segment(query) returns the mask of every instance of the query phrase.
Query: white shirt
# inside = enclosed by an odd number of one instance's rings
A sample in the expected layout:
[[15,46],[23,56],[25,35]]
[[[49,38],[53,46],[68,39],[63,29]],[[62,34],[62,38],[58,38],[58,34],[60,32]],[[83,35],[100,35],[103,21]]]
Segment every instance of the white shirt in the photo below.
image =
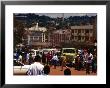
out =
[[93,55],[90,53],[89,58],[90,56],[92,60],[93,59]]
[[19,59],[20,60],[22,60],[22,56],[20,54]]
[[29,59],[29,54],[27,52],[27,59]]
[[52,60],[54,60],[58,61],[58,59],[57,55],[55,56],[53,56]]
[[78,54],[81,54],[81,50],[78,50]]
[[93,55],[90,53],[88,56],[88,58],[92,58],[89,60],[87,60],[87,63],[92,63]]
[[44,70],[44,66],[40,63],[38,62],[33,62],[35,63],[31,64],[27,72],[28,75],[43,75],[44,73],[43,68]]

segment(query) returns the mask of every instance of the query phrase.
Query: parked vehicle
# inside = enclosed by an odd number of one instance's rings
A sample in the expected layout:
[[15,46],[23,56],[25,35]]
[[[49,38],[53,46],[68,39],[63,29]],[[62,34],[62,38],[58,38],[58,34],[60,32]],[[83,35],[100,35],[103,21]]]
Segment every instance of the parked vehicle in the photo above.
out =
[[67,60],[67,62],[72,62],[72,64],[75,60],[77,53],[76,52],[76,48],[62,48],[62,51],[61,52],[63,56],[65,53]]

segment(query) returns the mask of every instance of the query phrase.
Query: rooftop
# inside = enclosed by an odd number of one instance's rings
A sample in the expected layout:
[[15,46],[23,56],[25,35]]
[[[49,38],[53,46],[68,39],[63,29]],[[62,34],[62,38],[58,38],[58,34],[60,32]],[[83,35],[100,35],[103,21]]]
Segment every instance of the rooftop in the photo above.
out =
[[71,29],[93,29],[93,25],[82,25],[80,26],[71,26]]

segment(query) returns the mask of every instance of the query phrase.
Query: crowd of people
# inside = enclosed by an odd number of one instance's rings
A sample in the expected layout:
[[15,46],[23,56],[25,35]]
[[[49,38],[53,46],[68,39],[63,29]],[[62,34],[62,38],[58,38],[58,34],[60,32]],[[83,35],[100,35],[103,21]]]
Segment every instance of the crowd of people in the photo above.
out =
[[[51,51],[46,54],[44,52],[42,53],[38,52],[34,58],[31,53],[23,52],[25,53],[20,52],[16,52],[14,56],[14,57],[18,63],[22,63],[23,65],[26,64],[30,65],[30,66],[26,74],[29,75],[49,75],[50,71],[50,68],[53,67],[53,69],[57,69],[57,66],[60,66],[61,67],[61,71],[64,71],[64,75],[71,75],[71,71],[70,68],[76,68],[74,69],[79,71],[82,70],[86,70],[86,74],[90,74],[90,72],[95,73],[97,72],[97,60],[96,49],[95,49],[92,51],[91,51],[88,49],[79,49],[77,50],[77,54],[75,60],[76,61],[70,62],[69,61],[68,63],[67,58],[65,54],[61,54],[60,52],[60,56],[58,53],[52,53]],[[63,68],[67,67],[66,68],[66,69]]]
[[[27,71],[27,73],[25,74],[30,75],[49,75],[50,71],[50,66],[46,64],[47,65],[43,65],[41,62],[41,60],[37,55],[34,59],[34,63],[32,63]],[[64,71],[64,75],[71,75],[71,72],[69,68],[67,67]],[[54,58],[56,58],[56,55],[54,55]],[[56,63],[56,62],[55,61],[55,63]],[[56,66],[56,65],[55,64],[55,66]]]
[[92,70],[92,73],[96,73],[97,69],[97,61],[96,50],[93,51],[93,52],[89,50],[85,49],[87,50],[83,50],[81,51],[79,50],[77,57],[75,60],[75,69],[80,71],[81,70],[85,70],[86,68],[86,74],[90,74],[90,70]]

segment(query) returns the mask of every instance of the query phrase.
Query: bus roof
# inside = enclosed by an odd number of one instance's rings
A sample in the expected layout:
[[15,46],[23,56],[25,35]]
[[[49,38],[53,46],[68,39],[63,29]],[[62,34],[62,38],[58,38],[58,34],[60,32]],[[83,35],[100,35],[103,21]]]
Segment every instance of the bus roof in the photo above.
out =
[[77,49],[75,48],[61,48],[64,49]]

